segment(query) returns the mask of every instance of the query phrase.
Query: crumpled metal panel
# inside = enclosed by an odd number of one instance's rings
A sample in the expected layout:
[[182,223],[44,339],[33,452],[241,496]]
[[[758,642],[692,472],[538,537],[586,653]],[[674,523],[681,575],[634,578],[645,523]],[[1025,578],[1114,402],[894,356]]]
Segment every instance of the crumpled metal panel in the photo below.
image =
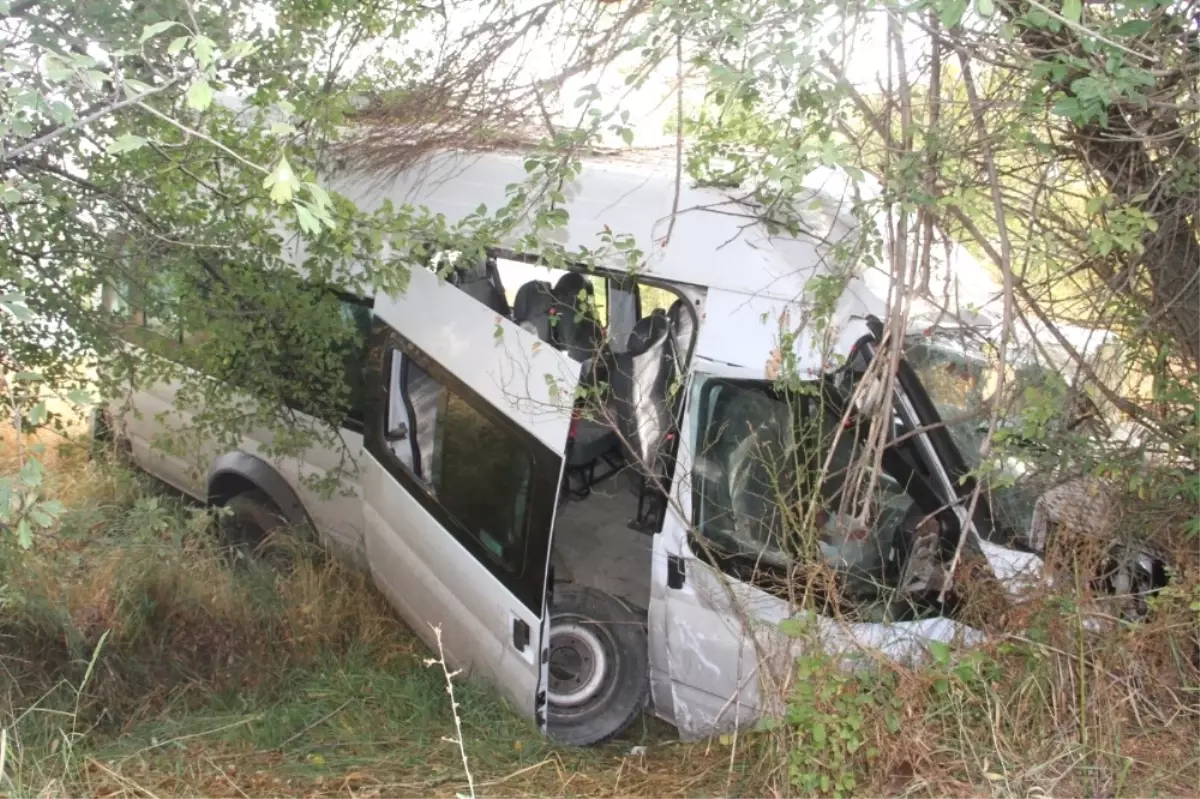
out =
[[944,618],[882,624],[844,622],[812,613],[802,620],[807,627],[804,637],[792,638],[780,631],[778,624],[789,616],[787,603],[758,589],[729,578],[697,560],[689,560],[686,588],[669,592],[663,604],[664,612],[651,631],[665,642],[654,654],[670,676],[669,698],[664,696],[667,681],[660,681],[656,694],[669,703],[671,720],[685,741],[748,727],[763,715],[781,715],[794,678],[796,657],[819,649],[840,660],[845,668],[863,667],[868,650],[898,662],[915,663],[926,655],[930,641],[976,643],[985,639],[981,632]]

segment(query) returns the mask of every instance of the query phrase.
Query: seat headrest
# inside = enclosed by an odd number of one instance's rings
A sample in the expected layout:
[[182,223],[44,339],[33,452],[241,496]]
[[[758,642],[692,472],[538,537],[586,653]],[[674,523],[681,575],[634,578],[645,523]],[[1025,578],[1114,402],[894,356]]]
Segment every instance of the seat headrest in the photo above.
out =
[[513,319],[518,322],[531,318],[534,314],[547,313],[552,302],[552,290],[549,282],[533,280],[523,284],[518,290],[514,299],[513,308]]
[[655,310],[648,316],[642,318],[635,325],[628,339],[627,353],[638,354],[646,351],[667,337],[670,332],[671,326],[665,312],[661,308]]
[[464,259],[460,259],[454,266],[448,281],[455,285],[481,280],[488,279],[488,262],[486,258],[473,262],[468,262]]
[[594,292],[594,288],[591,282],[583,275],[577,272],[568,272],[561,276],[554,287],[554,295],[562,302],[573,305],[577,302],[580,292],[585,290],[590,297]]
[[678,331],[684,325],[690,325],[692,318],[691,313],[687,310],[688,302],[683,299],[678,299],[668,308],[667,315],[672,327]]
[[694,318],[686,300],[680,299],[671,304],[667,314],[672,330],[675,353],[678,368],[682,368],[683,362],[687,359],[692,342],[694,327]]

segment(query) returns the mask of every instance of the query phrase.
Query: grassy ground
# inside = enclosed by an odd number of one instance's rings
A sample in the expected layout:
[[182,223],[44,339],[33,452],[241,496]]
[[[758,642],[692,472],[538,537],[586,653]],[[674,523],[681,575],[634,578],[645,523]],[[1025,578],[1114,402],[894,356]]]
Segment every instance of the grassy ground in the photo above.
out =
[[[0,548],[0,795],[138,795],[305,796],[458,795],[468,791],[443,675],[422,646],[360,577],[334,565],[303,565],[286,577],[224,561],[212,547],[209,515],[108,461],[89,461],[80,447],[49,448],[46,490],[70,509],[29,554]],[[997,643],[958,660],[943,652],[929,668],[847,677],[820,658],[802,660],[789,716],[771,732],[697,744],[680,744],[664,726],[648,718],[615,743],[585,750],[555,748],[485,687],[468,682],[455,687],[469,764],[479,795],[638,796],[769,795],[843,792],[858,795],[1010,795],[1159,796],[1194,794],[1198,786],[1196,665],[1190,657],[1199,599],[1193,573],[1164,602],[1153,623],[1099,639],[1080,635],[1077,612],[1059,596],[998,622]],[[0,473],[12,468],[12,446],[0,449]]]
[[[48,491],[70,507],[53,534],[39,540],[32,553],[7,552],[0,582],[0,722],[4,735],[0,796],[49,795],[145,796],[178,795],[314,796],[457,795],[468,790],[454,725],[442,670],[363,578],[334,564],[302,565],[285,578],[247,564],[231,567],[212,546],[208,515],[111,462],[91,463],[79,447],[48,451]],[[752,758],[730,763],[728,750],[716,745],[681,745],[664,726],[648,718],[612,745],[583,750],[556,748],[485,687],[469,682],[455,686],[470,770],[480,795],[679,795],[757,792]]]

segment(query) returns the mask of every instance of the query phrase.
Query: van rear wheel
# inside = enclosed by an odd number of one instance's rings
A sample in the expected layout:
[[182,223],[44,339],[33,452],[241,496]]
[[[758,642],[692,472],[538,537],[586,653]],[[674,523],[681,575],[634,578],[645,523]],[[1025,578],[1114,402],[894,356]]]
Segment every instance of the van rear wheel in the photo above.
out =
[[643,619],[619,599],[601,591],[572,584],[557,584],[551,609],[547,695],[549,735],[561,743],[582,746],[599,743],[623,733],[646,706],[649,690],[647,633]]

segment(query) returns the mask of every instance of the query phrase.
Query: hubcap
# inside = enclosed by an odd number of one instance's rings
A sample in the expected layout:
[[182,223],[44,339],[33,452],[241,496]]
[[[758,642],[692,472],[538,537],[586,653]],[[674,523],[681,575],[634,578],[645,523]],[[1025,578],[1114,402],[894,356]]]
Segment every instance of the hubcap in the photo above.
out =
[[550,643],[548,691],[549,702],[560,707],[574,707],[584,704],[599,693],[608,671],[609,665],[602,642],[594,630],[579,623],[570,622],[552,625]]

